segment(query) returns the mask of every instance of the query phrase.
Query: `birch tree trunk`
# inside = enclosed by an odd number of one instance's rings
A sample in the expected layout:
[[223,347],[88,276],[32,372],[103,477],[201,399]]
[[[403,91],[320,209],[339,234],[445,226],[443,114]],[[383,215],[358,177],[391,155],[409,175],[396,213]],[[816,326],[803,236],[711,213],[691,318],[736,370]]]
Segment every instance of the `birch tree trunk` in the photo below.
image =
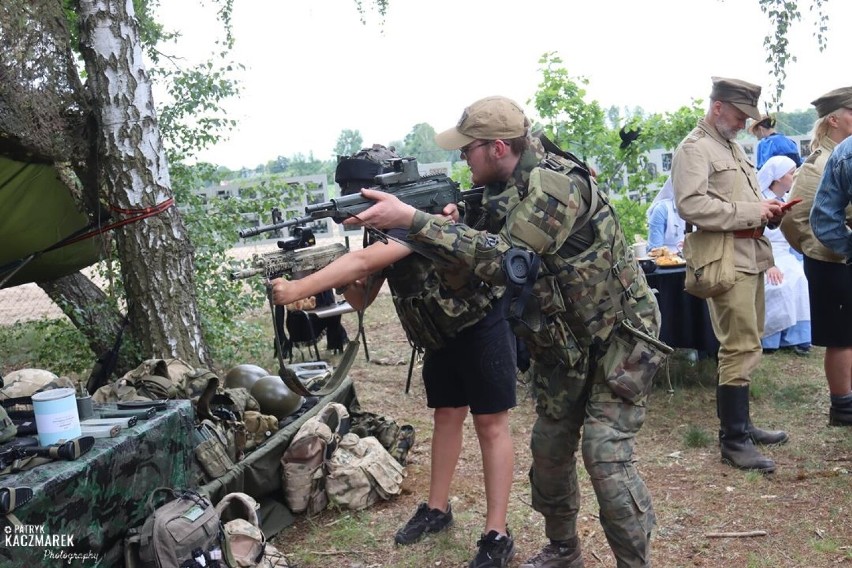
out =
[[[80,29],[81,51],[87,71],[87,86],[98,118],[99,170],[106,202],[115,210],[123,210],[119,217],[124,218],[163,204],[173,197],[165,154],[156,116],[150,80],[144,68],[138,26],[131,0],[77,0]],[[210,367],[209,352],[202,336],[200,318],[195,296],[192,246],[177,208],[173,205],[158,213],[116,229],[117,247],[126,294],[131,329],[146,357],[178,357],[194,365]]]

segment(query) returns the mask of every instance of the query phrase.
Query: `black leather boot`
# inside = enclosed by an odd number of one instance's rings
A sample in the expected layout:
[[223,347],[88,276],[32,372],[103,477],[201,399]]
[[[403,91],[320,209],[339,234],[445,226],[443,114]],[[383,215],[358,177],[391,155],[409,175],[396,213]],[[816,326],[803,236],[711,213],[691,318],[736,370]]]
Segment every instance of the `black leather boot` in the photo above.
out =
[[[749,419],[748,428],[748,432],[754,443],[762,445],[780,445],[786,443],[789,439],[788,434],[784,431],[769,431],[760,429],[754,426]],[[747,389],[749,387],[742,387]]]
[[775,463],[761,454],[757,449],[749,431],[749,387],[725,386],[717,386],[717,397],[720,422],[720,446],[722,461],[737,468],[748,470],[755,470],[765,473],[771,473],[775,471]]

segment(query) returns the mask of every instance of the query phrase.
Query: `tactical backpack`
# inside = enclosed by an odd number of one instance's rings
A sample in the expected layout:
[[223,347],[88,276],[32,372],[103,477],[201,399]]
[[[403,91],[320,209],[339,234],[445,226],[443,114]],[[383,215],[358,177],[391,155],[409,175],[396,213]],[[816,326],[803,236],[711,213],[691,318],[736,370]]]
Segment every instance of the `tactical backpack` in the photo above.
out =
[[[125,567],[130,568],[201,568],[221,559],[221,527],[219,515],[208,499],[191,490],[175,490],[165,487],[159,487],[152,492],[145,505],[150,514],[140,529],[131,529],[125,540]],[[158,506],[154,505],[158,496],[167,493],[166,501]]]
[[299,430],[282,456],[282,483],[285,501],[290,510],[295,513],[306,512],[311,516],[321,511],[328,505],[328,498],[325,487],[326,464],[335,450],[342,435],[348,432],[350,422],[349,413],[344,405],[337,403],[329,403],[314,416],[308,419]]
[[340,507],[355,510],[360,510],[370,506],[379,500],[387,500],[400,493],[405,469],[388,452],[375,437],[370,436],[362,438],[350,432],[343,437],[328,463],[328,474],[326,480],[326,489],[329,499]]
[[[223,546],[224,558],[228,566],[232,568],[257,566],[264,557],[266,542],[265,536],[261,528],[257,514],[258,504],[251,496],[240,492],[235,492],[224,496],[216,506],[216,511],[221,519],[225,519],[227,514],[238,508],[238,516],[223,523]],[[240,507],[232,507],[230,511],[226,511],[233,502]]]

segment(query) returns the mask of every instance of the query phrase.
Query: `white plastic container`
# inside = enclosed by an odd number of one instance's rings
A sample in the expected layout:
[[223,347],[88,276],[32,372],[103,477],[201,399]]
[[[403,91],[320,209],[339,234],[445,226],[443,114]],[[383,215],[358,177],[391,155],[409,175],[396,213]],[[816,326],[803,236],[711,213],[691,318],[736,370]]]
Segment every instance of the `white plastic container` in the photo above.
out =
[[82,434],[76,401],[76,395],[73,388],[61,388],[48,390],[32,395],[37,432],[40,445],[45,446],[57,443],[61,440],[70,440],[81,436]]

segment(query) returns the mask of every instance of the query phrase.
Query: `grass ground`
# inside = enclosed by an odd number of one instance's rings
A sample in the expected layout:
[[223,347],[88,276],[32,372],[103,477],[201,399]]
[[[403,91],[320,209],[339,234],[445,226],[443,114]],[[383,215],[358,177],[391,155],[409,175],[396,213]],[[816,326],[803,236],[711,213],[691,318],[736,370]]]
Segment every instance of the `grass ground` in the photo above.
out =
[[[647,421],[638,438],[636,455],[639,469],[651,491],[658,520],[653,542],[653,564],[660,567],[852,567],[852,429],[827,427],[827,391],[822,372],[822,351],[817,349],[806,359],[782,352],[765,357],[752,385],[752,416],[759,427],[787,429],[792,439],[788,445],[765,450],[779,465],[772,477],[739,471],[721,464],[716,439],[715,395],[712,364],[673,357],[669,368],[672,390],[662,373],[650,404]],[[406,548],[393,545],[393,535],[428,493],[432,413],[427,409],[418,366],[408,396],[404,391],[410,349],[386,293],[365,314],[370,363],[360,353],[351,372],[362,408],[414,425],[418,439],[410,455],[402,495],[358,513],[329,509],[312,518],[302,516],[273,540],[299,568],[321,567],[382,568],[465,567],[473,555],[483,525],[485,508],[479,449],[470,419],[466,422],[465,443],[452,488],[455,523],[451,530]],[[516,539],[515,567],[545,544],[542,517],[529,506],[529,434],[536,415],[526,385],[518,383],[519,406],[510,414],[516,458],[509,522]],[[586,474],[581,470],[582,507],[579,526],[586,567],[615,565],[598,520],[596,501]],[[711,533],[744,533],[763,530],[765,536],[716,538]],[[345,324],[354,338],[354,317],[346,316]]]

